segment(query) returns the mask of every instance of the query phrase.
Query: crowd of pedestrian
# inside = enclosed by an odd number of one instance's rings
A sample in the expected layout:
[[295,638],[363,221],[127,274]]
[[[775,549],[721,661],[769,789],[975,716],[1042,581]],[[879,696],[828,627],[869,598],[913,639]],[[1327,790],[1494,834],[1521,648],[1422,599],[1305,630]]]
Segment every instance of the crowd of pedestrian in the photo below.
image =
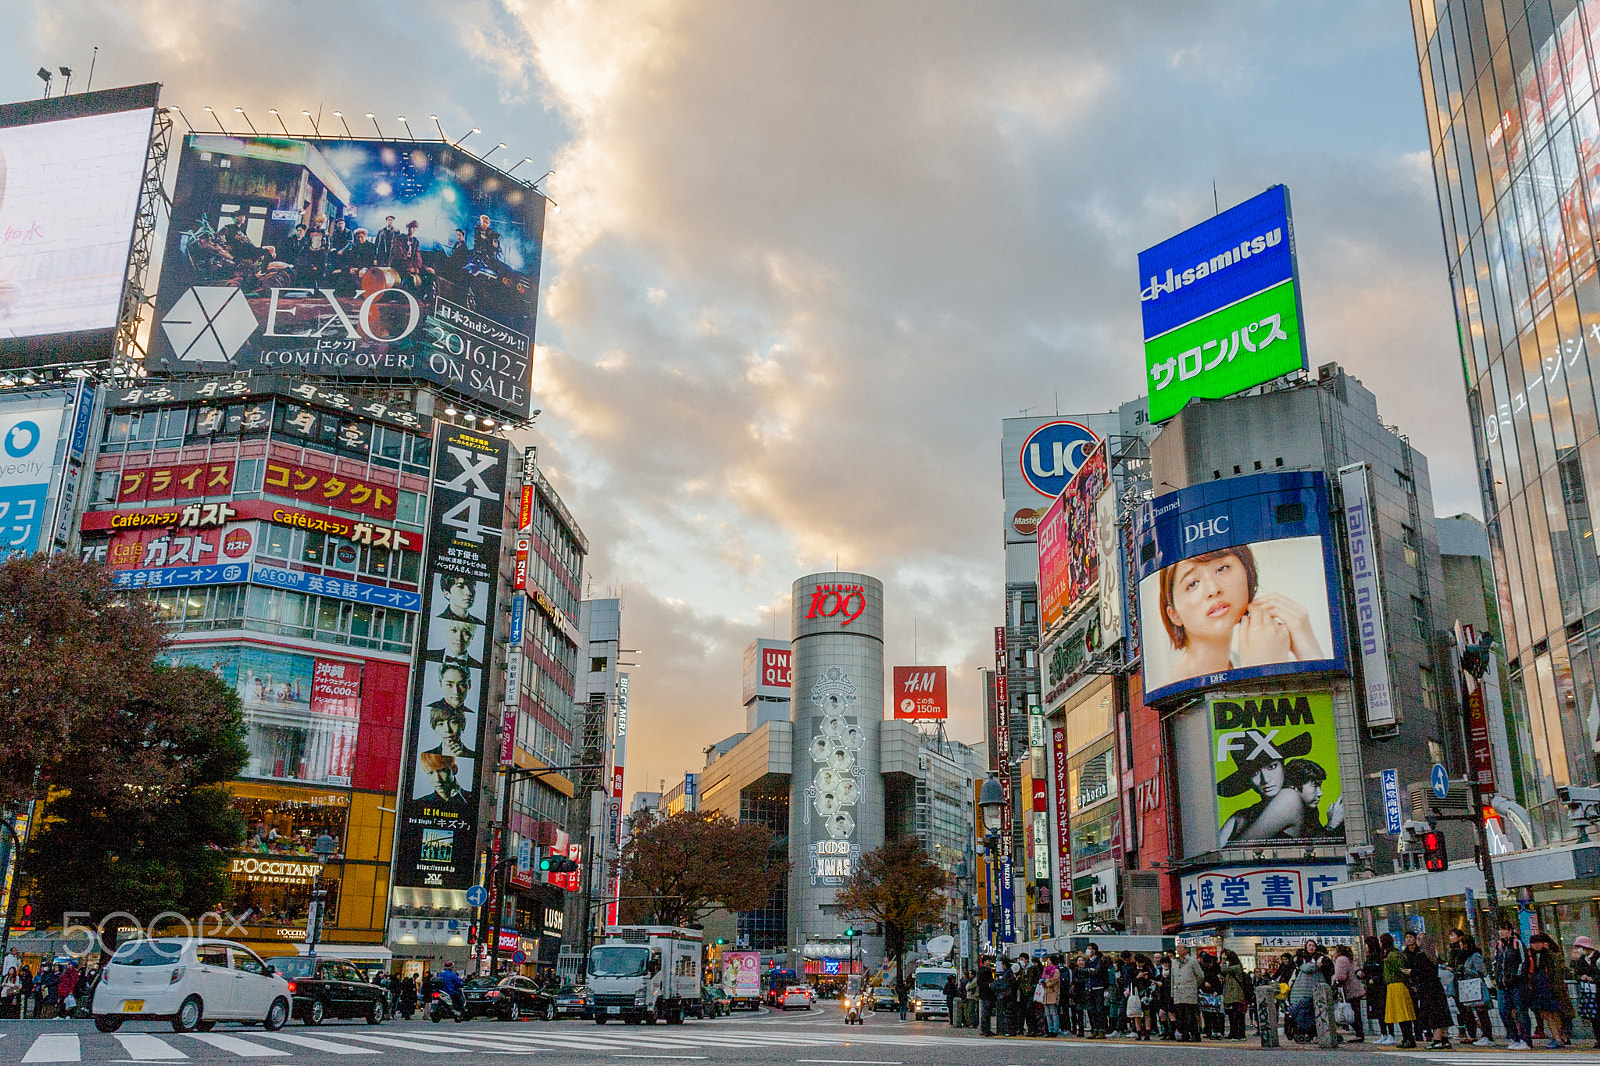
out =
[[1028,957],[983,956],[976,969],[950,976],[944,988],[951,1025],[977,1027],[984,1036],[1123,1038],[1185,1042],[1246,1039],[1248,1028],[1260,1035],[1263,1023],[1256,1005],[1258,987],[1271,989],[1286,1039],[1305,1044],[1318,1039],[1318,1001],[1327,1003],[1323,1030],[1334,1043],[1371,1041],[1385,1047],[1449,1049],[1454,1039],[1480,1047],[1494,1046],[1491,1007],[1496,1007],[1511,1050],[1528,1050],[1536,1041],[1553,1050],[1572,1044],[1574,1018],[1586,1018],[1600,1035],[1600,950],[1586,935],[1575,938],[1569,957],[1549,933],[1534,933],[1525,945],[1513,924],[1501,923],[1496,947],[1486,956],[1470,933],[1450,931],[1447,949],[1436,954],[1418,933],[1366,937],[1362,959],[1347,945],[1328,950],[1313,938],[1293,953],[1259,956],[1256,972],[1247,972],[1233,950],[1194,953],[1184,944],[1169,953],[1103,953],[1092,943],[1083,951]]
[[36,972],[24,961],[15,949],[10,949],[0,964],[0,1017],[45,1019],[71,1017],[98,977],[99,967],[87,964],[81,969],[75,960],[58,961],[48,959],[41,962]]

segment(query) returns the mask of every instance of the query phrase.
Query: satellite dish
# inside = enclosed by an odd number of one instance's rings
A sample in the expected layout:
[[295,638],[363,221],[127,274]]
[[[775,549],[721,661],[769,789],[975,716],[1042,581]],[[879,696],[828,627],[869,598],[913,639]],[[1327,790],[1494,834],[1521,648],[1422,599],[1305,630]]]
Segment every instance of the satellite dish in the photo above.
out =
[[948,935],[941,935],[930,939],[927,943],[927,950],[930,957],[944,957],[949,955],[955,945],[955,937]]

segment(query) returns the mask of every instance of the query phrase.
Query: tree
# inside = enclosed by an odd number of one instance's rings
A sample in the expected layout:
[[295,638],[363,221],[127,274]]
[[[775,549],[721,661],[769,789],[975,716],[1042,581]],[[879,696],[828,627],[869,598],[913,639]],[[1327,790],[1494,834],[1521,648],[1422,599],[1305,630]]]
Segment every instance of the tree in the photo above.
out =
[[0,810],[15,810],[28,800],[48,801],[21,865],[39,914],[87,912],[94,918],[128,909],[147,920],[166,908],[198,913],[225,900],[229,884],[223,851],[243,841],[243,827],[219,785],[242,769],[247,757],[239,698],[228,685],[203,670],[159,663],[166,632],[147,603],[127,599],[104,567],[63,556],[14,557],[0,565],[0,719]]
[[620,855],[624,921],[674,926],[698,925],[706,915],[720,909],[737,912],[761,909],[788,874],[789,864],[770,855],[774,839],[771,831],[758,825],[740,822],[720,812],[684,811],[664,817],[647,808],[629,819],[630,838]]
[[944,914],[948,881],[946,873],[929,859],[917,838],[908,837],[885,845],[863,856],[856,870],[834,897],[839,912],[846,916],[882,923],[888,950],[896,959],[896,988],[903,1017],[905,1011],[904,956],[908,938],[939,920]]

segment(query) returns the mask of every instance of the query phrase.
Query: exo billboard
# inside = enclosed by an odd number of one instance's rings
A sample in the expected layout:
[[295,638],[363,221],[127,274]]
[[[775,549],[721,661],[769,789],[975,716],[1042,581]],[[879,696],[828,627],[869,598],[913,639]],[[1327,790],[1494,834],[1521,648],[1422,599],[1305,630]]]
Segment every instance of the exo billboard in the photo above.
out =
[[1138,254],[1150,419],[1159,422],[1174,416],[1191,398],[1224,398],[1307,365],[1288,190],[1280,184]]
[[897,719],[924,720],[942,720],[948,718],[947,668],[943,666],[927,667],[914,666],[906,667],[893,667],[894,702],[893,717]]
[[106,358],[110,355],[127,279],[129,256],[160,86],[149,84],[0,106],[0,365],[15,367],[68,359]]
[[518,419],[527,416],[545,207],[543,195],[446,143],[303,139],[190,134],[181,154],[149,363],[164,370],[226,374],[249,370],[368,379],[424,379]]
[[1099,542],[1096,530],[1097,503],[1108,482],[1106,452],[1103,442],[1091,449],[1075,474],[1041,520],[1038,531],[1041,628],[1048,630],[1083,597],[1096,590],[1099,577]]
[[1329,524],[1325,477],[1319,472],[1273,472],[1203,483],[1143,502],[1135,512],[1133,534],[1147,702],[1246,678],[1345,669],[1345,641],[1337,599],[1333,541]]

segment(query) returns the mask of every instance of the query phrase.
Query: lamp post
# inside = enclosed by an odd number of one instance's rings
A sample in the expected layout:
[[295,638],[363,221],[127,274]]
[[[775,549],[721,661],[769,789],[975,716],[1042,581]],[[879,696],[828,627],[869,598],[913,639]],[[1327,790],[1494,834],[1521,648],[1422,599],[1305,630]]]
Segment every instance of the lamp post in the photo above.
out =
[[986,860],[991,888],[987,895],[986,923],[994,933],[994,918],[993,867],[998,849],[999,834],[1003,826],[1005,809],[1007,804],[1004,790],[996,774],[991,772],[981,787],[978,804],[984,824],[986,849],[988,853]]
[[317,837],[312,849],[321,861],[314,876],[312,898],[308,908],[307,925],[308,957],[314,959],[326,907],[327,892],[322,886],[322,871],[326,863],[338,850],[337,842],[328,834],[324,832]]

